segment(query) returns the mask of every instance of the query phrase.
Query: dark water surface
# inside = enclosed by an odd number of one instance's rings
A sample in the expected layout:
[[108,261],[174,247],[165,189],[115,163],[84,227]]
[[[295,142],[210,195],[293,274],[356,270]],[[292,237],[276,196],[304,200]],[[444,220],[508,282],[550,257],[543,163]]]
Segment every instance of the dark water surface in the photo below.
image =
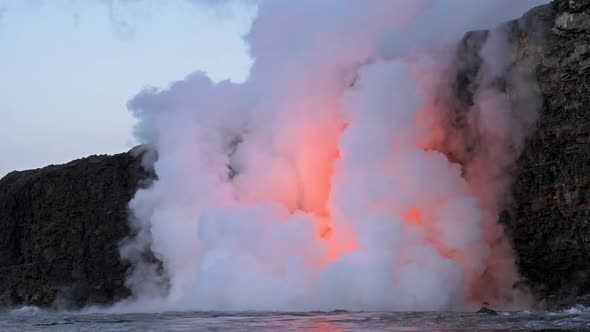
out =
[[362,312],[300,313],[246,312],[233,313],[215,312],[175,312],[152,314],[65,314],[51,313],[31,308],[24,308],[0,314],[0,332],[23,331],[49,331],[70,332],[99,331],[106,332],[115,331],[134,332],[169,331],[173,332],[196,331],[549,331],[590,331],[590,310],[582,307],[556,313],[537,312],[500,313],[495,316],[472,313],[404,313],[382,312],[366,313]]

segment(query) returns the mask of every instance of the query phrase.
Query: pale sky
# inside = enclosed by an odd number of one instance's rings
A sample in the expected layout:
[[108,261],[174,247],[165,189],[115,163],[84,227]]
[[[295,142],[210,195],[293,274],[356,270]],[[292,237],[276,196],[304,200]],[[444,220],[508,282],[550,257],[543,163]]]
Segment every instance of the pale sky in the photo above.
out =
[[204,5],[215,2],[208,0],[0,0],[0,177],[13,170],[21,170],[61,163],[92,154],[114,153],[123,152],[137,144],[132,137],[133,120],[126,108],[126,103],[145,86],[165,87],[170,83],[198,70],[205,71],[214,80],[230,79],[241,82],[247,75],[251,62],[242,36],[247,33],[256,9],[243,3],[212,7]]

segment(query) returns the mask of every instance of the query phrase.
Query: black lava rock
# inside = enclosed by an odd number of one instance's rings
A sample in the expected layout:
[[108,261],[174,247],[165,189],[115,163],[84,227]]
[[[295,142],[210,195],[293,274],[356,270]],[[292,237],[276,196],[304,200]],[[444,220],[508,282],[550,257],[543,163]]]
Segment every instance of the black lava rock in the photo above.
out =
[[60,305],[67,307],[79,307],[89,304],[108,304],[131,295],[124,282],[128,265],[119,259],[118,245],[121,240],[129,235],[128,216],[128,203],[138,188],[153,176],[142,168],[140,157],[129,152],[112,156],[93,156],[73,161],[64,165],[50,166],[40,169],[10,173],[0,180],[0,277],[0,306],[35,305],[41,306]]

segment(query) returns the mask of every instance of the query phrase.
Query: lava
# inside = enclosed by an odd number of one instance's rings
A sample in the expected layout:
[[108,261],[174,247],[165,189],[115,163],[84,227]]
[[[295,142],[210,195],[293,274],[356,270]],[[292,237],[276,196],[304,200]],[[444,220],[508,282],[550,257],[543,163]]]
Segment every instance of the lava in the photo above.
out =
[[[151,187],[140,190],[130,205],[143,232],[127,252],[136,253],[150,247],[170,274],[170,301],[203,310],[446,310],[466,307],[471,287],[487,271],[491,242],[486,229],[494,212],[481,202],[482,196],[465,175],[463,166],[452,161],[443,149],[449,134],[440,119],[447,115],[439,103],[440,87],[448,85],[446,62],[430,54],[431,46],[412,23],[431,21],[431,16],[419,16],[434,9],[448,13],[448,3],[413,1],[328,2],[306,1],[277,2],[264,2],[248,39],[254,62],[248,79],[244,83],[213,82],[201,74],[193,75],[163,91],[147,90],[128,104],[140,119],[139,131],[158,152],[158,161],[153,165],[158,178]],[[132,281],[143,280],[146,267],[139,265]],[[401,43],[381,44],[394,35]],[[412,31],[420,45],[405,36]],[[465,20],[450,20],[449,25]],[[239,144],[230,144],[239,136]]]
[[408,225],[420,226],[424,225],[424,221],[421,213],[419,209],[415,208],[412,208],[407,211],[408,212],[402,213],[403,220],[404,219]]

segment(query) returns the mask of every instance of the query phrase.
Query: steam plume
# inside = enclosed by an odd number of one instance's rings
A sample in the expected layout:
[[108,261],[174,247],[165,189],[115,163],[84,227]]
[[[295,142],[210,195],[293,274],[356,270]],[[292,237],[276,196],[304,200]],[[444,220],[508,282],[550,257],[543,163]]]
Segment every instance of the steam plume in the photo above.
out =
[[[474,25],[474,21],[492,25],[517,16],[537,1],[496,1],[483,3],[470,1],[268,1],[259,3],[258,15],[246,40],[255,61],[246,83],[212,82],[202,73],[195,73],[163,90],[147,89],[129,101],[129,108],[139,120],[136,132],[138,139],[158,152],[153,167],[158,177],[151,187],[138,191],[130,206],[137,235],[122,247],[122,256],[135,263],[129,283],[140,302],[163,295],[158,308],[238,310],[432,310],[465,309],[491,297],[478,289],[485,275],[509,297],[515,277],[511,260],[494,265],[493,256],[510,257],[508,246],[497,247],[502,232],[496,221],[506,185],[492,183],[505,177],[505,164],[511,164],[518,153],[509,153],[505,147],[522,143],[526,131],[513,120],[502,92],[485,86],[506,70],[508,49],[501,41],[506,34],[498,29],[481,50],[482,68],[472,113],[480,115],[482,128],[474,128],[490,148],[463,165],[455,163],[440,149],[443,126],[433,119],[444,110],[432,100],[452,78],[444,76],[452,57],[448,47],[467,30],[490,27]],[[163,264],[164,273],[141,254],[149,247]],[[512,268],[506,281],[496,278]],[[482,163],[499,165],[488,172]]]

